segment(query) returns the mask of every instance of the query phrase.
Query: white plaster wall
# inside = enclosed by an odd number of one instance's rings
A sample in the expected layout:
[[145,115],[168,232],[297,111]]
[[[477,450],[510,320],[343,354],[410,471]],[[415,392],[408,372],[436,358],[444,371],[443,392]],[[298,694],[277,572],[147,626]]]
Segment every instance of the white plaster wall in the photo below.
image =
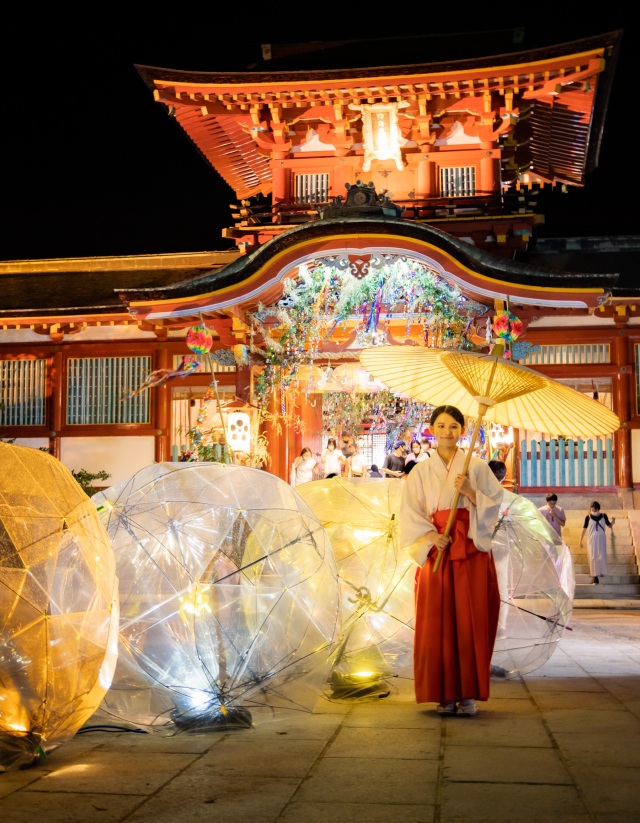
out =
[[14,438],[14,445],[38,449],[41,448],[48,451],[49,447],[49,438]]
[[101,486],[111,486],[127,478],[139,470],[154,462],[155,446],[153,436],[143,437],[114,437],[85,437],[61,438],[61,462],[69,469],[75,471],[82,469],[93,474],[103,470],[111,475],[108,480],[95,482]]
[[640,429],[631,429],[631,442],[632,464],[633,468],[632,473],[632,483],[640,483]]

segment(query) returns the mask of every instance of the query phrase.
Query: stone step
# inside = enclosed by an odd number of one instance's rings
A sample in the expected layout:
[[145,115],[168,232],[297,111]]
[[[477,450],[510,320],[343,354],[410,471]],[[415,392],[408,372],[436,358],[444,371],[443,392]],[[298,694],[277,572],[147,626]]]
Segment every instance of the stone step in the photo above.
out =
[[606,529],[608,575],[600,577],[600,584],[594,584],[590,574],[586,546],[586,536],[581,548],[579,544],[583,529],[584,520],[588,513],[588,505],[582,509],[564,509],[567,520],[561,536],[571,552],[574,570],[575,586],[574,602],[578,601],[583,608],[592,600],[596,608],[603,602],[613,602],[625,600],[632,602],[640,601],[640,586],[639,561],[633,541],[628,515],[626,509],[603,508],[610,519],[615,518],[613,530]]
[[640,599],[640,584],[630,585],[621,585],[593,584],[586,585],[584,584],[576,585],[575,589],[574,600],[579,600],[592,599],[596,600],[605,599]]
[[[608,584],[621,585],[640,584],[640,576],[637,574],[614,573],[610,571],[609,574],[600,576],[600,581]],[[593,583],[592,577],[587,570],[578,572],[574,569],[574,578],[576,585],[589,585]]]

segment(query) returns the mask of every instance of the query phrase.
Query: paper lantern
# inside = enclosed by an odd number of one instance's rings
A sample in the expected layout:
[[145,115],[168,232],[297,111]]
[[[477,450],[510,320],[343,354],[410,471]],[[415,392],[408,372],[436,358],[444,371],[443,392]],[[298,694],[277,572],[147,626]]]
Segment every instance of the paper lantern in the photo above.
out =
[[251,448],[251,443],[250,418],[248,414],[243,412],[227,412],[226,419],[227,426],[226,431],[227,445],[234,451],[250,452]]
[[120,652],[114,682],[101,707],[99,714],[117,723],[163,731],[243,727],[272,716],[274,710],[313,710],[330,670],[341,627],[340,593],[335,563],[326,532],[306,505],[283,480],[257,469],[213,463],[165,463],[151,465],[94,498],[115,550],[121,597]]
[[189,349],[196,354],[205,354],[210,351],[213,341],[211,332],[204,325],[196,325],[188,330],[186,337],[186,344]]
[[97,709],[109,686],[116,665],[118,621],[117,588],[114,553],[92,501],[61,462],[44,451],[0,443],[0,472],[3,479],[0,500],[0,770],[28,764],[39,756],[69,740]]

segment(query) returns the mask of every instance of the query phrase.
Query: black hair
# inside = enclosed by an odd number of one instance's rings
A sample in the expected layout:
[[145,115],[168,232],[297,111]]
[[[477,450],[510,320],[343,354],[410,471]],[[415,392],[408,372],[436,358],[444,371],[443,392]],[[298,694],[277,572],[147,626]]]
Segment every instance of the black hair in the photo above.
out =
[[444,413],[448,414],[456,420],[461,425],[464,430],[465,426],[465,419],[463,414],[457,407],[450,405],[441,405],[434,410],[430,419],[430,425],[433,425],[439,416]]
[[499,460],[489,460],[488,465],[497,479],[501,481],[505,478],[507,469],[505,463]]
[[405,464],[405,465],[403,469],[404,474],[408,475],[413,469],[417,464],[417,461],[413,460],[412,460]]
[[547,502],[550,501],[556,501],[557,503],[558,498],[556,494],[554,493],[548,493],[545,498]]
[[599,511],[601,507],[598,501],[593,501],[590,506],[590,508],[593,508]]

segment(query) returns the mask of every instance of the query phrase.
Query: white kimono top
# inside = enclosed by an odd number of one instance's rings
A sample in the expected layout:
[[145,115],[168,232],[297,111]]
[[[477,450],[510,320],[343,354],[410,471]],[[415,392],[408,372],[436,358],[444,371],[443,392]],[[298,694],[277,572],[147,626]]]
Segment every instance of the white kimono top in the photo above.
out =
[[[432,520],[434,511],[451,509],[455,493],[454,478],[463,471],[466,455],[459,448],[448,470],[441,458],[435,451],[430,459],[419,462],[405,479],[400,509],[400,543],[419,565],[423,566],[438,532]],[[460,495],[457,508],[468,508],[470,515],[469,537],[480,551],[490,551],[493,532],[499,516],[504,490],[485,461],[472,456],[467,473],[476,492],[476,506],[472,504],[466,496]]]

